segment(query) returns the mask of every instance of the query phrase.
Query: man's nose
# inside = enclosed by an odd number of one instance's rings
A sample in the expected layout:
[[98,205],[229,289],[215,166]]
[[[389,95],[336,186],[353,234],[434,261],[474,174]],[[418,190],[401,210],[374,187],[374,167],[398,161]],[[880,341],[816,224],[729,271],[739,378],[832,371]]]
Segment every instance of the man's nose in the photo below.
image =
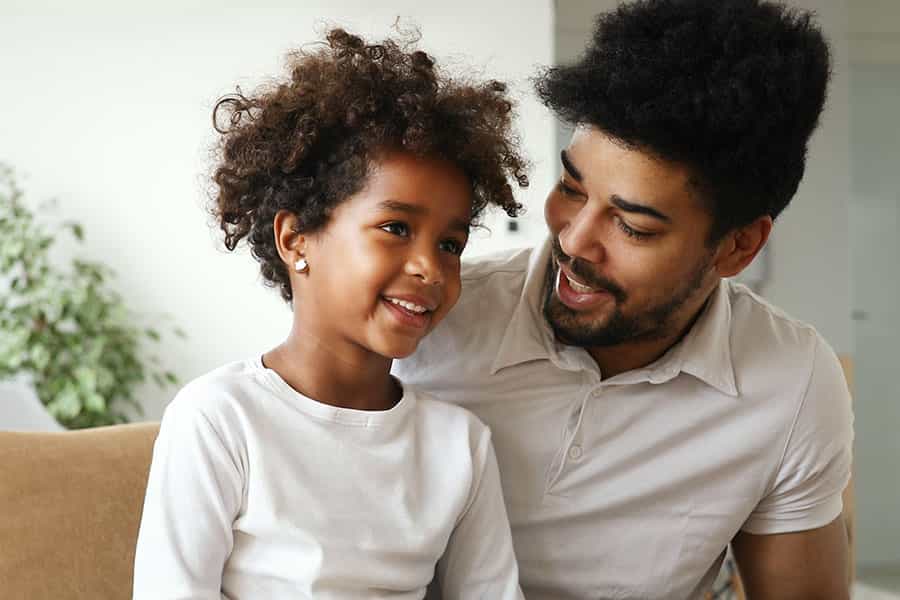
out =
[[564,253],[573,258],[580,258],[592,263],[601,263],[605,257],[605,248],[601,239],[600,216],[596,210],[588,204],[584,204],[567,216],[559,233],[559,243]]

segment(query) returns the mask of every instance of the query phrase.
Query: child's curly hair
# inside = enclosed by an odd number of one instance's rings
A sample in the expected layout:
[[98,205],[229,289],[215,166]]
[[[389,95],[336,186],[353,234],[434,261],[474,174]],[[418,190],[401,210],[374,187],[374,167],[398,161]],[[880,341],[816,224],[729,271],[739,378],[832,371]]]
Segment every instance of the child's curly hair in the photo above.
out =
[[508,175],[521,187],[527,187],[526,164],[511,129],[512,106],[502,82],[475,83],[442,75],[426,52],[407,48],[390,39],[374,45],[341,29],[332,29],[316,48],[297,51],[289,56],[290,79],[248,96],[238,92],[220,99],[213,112],[213,125],[221,135],[212,180],[216,187],[210,209],[224,235],[225,246],[232,251],[245,236],[268,286],[278,286],[285,301],[292,300],[288,271],[277,253],[272,222],[278,210],[288,210],[297,215],[301,232],[313,232],[325,226],[335,206],[363,188],[372,161],[380,152],[397,150],[447,159],[459,166],[471,181],[473,221],[477,219],[488,204],[499,205],[512,217],[522,208],[514,199]]

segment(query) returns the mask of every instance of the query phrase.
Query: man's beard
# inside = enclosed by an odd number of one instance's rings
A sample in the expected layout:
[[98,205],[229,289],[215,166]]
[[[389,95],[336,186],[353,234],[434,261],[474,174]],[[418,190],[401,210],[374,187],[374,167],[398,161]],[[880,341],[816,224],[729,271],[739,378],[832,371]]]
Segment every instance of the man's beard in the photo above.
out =
[[[568,345],[585,348],[614,346],[628,342],[659,340],[676,333],[673,329],[673,317],[700,289],[711,264],[713,253],[709,253],[694,269],[681,285],[662,296],[662,301],[634,315],[626,315],[621,308],[629,296],[627,292],[614,282],[590,272],[579,259],[572,259],[563,253],[558,241],[554,238],[551,260],[547,273],[543,313],[559,341]],[[602,323],[592,322],[562,303],[555,293],[554,286],[559,269],[557,261],[567,264],[570,270],[583,282],[593,288],[609,293],[614,300],[613,313]]]

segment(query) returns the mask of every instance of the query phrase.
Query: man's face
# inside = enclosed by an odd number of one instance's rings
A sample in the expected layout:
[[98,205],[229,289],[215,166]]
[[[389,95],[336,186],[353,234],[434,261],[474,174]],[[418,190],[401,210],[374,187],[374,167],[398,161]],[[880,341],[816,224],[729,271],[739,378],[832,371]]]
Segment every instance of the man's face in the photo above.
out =
[[718,279],[713,266],[715,250],[706,243],[713,219],[696,196],[687,167],[662,160],[641,151],[627,148],[595,128],[579,127],[562,156],[563,176],[546,201],[545,216],[555,242],[543,312],[560,342],[583,347],[609,347],[626,342],[654,340],[677,334],[701,307]]

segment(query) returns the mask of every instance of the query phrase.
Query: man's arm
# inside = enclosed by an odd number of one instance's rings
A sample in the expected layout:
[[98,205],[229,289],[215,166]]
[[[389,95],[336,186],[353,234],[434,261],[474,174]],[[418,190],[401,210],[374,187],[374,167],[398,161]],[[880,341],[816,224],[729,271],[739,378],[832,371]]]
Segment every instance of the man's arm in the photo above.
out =
[[732,547],[744,585],[748,600],[846,600],[850,598],[847,579],[848,541],[843,517],[840,516],[828,525],[807,531],[765,535],[756,535],[741,531],[733,540]]

